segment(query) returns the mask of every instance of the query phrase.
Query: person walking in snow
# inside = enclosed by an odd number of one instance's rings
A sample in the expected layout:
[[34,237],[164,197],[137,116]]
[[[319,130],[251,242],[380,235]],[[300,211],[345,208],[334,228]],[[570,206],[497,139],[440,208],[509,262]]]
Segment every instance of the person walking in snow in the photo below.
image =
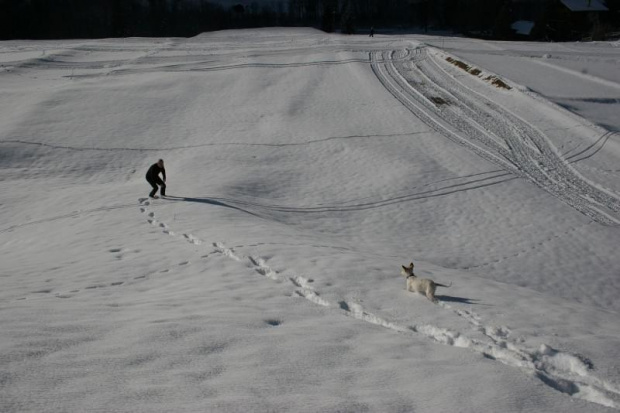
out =
[[[153,164],[148,170],[146,175],[146,179],[153,189],[148,196],[152,198],[157,198],[156,194],[158,189],[158,184],[161,188],[160,191],[161,197],[165,196],[166,184],[165,185],[166,178],[166,174],[163,159],[159,159],[157,163]],[[160,172],[163,176],[163,182],[160,176]]]
[[374,37],[374,26],[370,28],[370,32],[369,37]]

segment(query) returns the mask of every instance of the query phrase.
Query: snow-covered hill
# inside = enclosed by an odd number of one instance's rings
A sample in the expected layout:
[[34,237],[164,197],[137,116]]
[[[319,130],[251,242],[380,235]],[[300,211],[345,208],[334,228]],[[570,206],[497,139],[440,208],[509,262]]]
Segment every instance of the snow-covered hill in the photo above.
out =
[[[13,41],[0,43],[0,279],[0,411],[13,412],[199,412],[409,412],[600,412],[620,410],[620,259],[617,254],[620,237],[620,140],[619,131],[620,51],[617,43],[561,44],[506,43],[430,36],[340,36],[307,29],[263,29],[207,33],[191,39],[124,39],[69,41]],[[414,261],[416,274],[452,287],[438,287],[438,304],[406,291],[400,267]],[[143,174],[160,157],[165,159],[169,198],[152,200]]]

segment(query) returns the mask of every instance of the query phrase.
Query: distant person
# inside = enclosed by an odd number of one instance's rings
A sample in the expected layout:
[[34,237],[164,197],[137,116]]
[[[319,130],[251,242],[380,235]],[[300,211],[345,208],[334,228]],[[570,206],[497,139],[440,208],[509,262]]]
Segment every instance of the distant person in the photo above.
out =
[[374,26],[370,28],[370,32],[369,37],[374,37]]
[[[166,174],[163,159],[159,159],[157,163],[153,164],[148,170],[146,175],[146,179],[153,189],[148,196],[152,198],[157,198],[156,194],[158,189],[158,184],[161,188],[160,191],[161,197],[165,196],[166,184],[165,185],[166,178]],[[163,182],[160,176],[160,172],[163,176]]]

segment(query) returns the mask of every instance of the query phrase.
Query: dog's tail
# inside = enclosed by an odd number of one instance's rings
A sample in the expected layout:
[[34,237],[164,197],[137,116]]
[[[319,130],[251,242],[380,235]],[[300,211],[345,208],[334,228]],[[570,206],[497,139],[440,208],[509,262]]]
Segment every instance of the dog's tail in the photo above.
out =
[[439,284],[441,283],[435,283],[436,286],[444,287],[448,288],[451,287],[452,283],[451,281],[449,285]]

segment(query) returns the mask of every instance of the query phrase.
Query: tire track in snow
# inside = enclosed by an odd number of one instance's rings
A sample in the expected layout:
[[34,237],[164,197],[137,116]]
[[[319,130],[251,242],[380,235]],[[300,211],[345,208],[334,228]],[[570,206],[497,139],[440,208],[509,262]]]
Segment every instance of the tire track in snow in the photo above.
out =
[[[464,86],[439,65],[435,59],[427,59],[424,63],[429,65],[428,75],[432,77],[433,85],[438,85],[444,90],[446,85],[459,102],[463,102],[465,108],[476,108],[470,118],[481,124],[495,136],[504,140],[515,155],[512,159],[526,174],[530,180],[573,207],[599,210],[604,214],[610,214],[612,219],[619,223],[617,214],[620,210],[620,199],[610,191],[601,189],[587,180],[566,162],[547,136],[534,126],[505,108],[473,90]],[[585,206],[580,205],[583,197],[591,198],[595,202]],[[421,71],[425,71],[425,65],[420,65]],[[504,122],[497,121],[504,118]]]
[[600,188],[583,177],[562,157],[543,132],[486,97],[468,88],[447,72],[427,49],[421,49],[422,59],[417,54],[414,63],[405,63],[400,59],[393,59],[393,55],[403,53],[399,51],[372,52],[370,57],[372,69],[378,79],[389,92],[416,116],[429,126],[452,141],[464,146],[485,159],[522,178],[526,179],[596,222],[604,225],[615,226],[620,224],[620,199],[615,193]]
[[[520,338],[512,339],[509,327],[486,325],[481,316],[474,312],[466,309],[455,308],[441,301],[437,307],[453,313],[467,322],[476,335],[482,334],[483,340],[474,338],[465,333],[429,324],[418,324],[405,325],[393,322],[369,311],[360,304],[353,301],[341,300],[333,302],[322,297],[312,286],[313,280],[297,275],[287,277],[270,267],[265,259],[255,255],[244,256],[221,242],[212,242],[213,252],[206,255],[219,254],[246,265],[262,276],[273,281],[289,283],[294,289],[294,296],[301,297],[314,304],[337,311],[348,317],[393,331],[417,339],[421,336],[439,344],[466,349],[503,364],[518,369],[537,378],[548,387],[573,397],[620,410],[620,386],[599,378],[592,374],[593,366],[587,360],[544,344],[536,349],[528,348]],[[150,201],[145,198],[140,198],[140,211],[147,215],[149,224],[164,228],[163,232],[172,236],[167,224],[157,221],[155,213],[150,210]],[[177,238],[196,245],[204,244],[204,241],[190,234],[184,234]]]
[[[257,62],[218,64],[215,59],[199,60],[202,56],[190,56],[196,60],[190,61],[190,57],[184,56],[187,62],[179,63],[179,56],[158,57],[154,58],[150,55],[134,61],[136,67],[126,67],[112,70],[104,75],[124,75],[137,73],[158,72],[204,72],[223,71],[241,69],[277,69],[300,68],[319,66],[330,66],[361,63],[369,63],[366,47],[345,49],[340,46],[314,46],[310,48],[296,48],[275,53],[271,55],[281,55],[300,54],[307,55],[310,50],[313,54],[346,52],[359,54],[363,56],[337,60],[323,60],[282,63],[264,62]],[[410,49],[405,49],[394,58],[401,60],[409,59]],[[79,78],[98,77],[102,74],[71,75],[72,78]],[[252,57],[252,53],[246,51],[240,58],[245,59]],[[71,64],[64,63],[61,67],[70,68]],[[229,55],[223,57],[234,57]],[[127,66],[127,62],[122,66]],[[261,56],[265,55],[261,52]]]
[[[36,71],[55,70],[68,71],[63,77],[73,80],[114,75],[142,74],[152,72],[207,72],[243,69],[280,69],[343,65],[347,64],[368,63],[368,44],[363,42],[346,46],[339,44],[334,45],[311,42],[305,47],[286,47],[282,49],[274,49],[268,54],[262,49],[258,52],[244,47],[237,51],[232,43],[225,49],[215,49],[196,50],[194,45],[185,45],[169,40],[145,53],[142,46],[115,46],[105,47],[90,45],[68,45],[53,53],[45,53],[41,56],[24,60],[11,61],[11,70],[24,71]],[[103,58],[99,60],[93,60],[90,54],[100,52],[109,53],[110,51],[137,54],[123,59]],[[273,57],[288,58],[289,63],[247,61],[257,57]],[[320,55],[326,54],[349,53],[361,55],[340,59],[324,59]],[[319,55],[317,60],[311,61],[290,62],[294,56],[303,56],[305,60],[310,54]],[[408,59],[409,49],[397,57],[403,59]],[[235,59],[236,63],[225,62]],[[278,46],[270,45],[271,49]]]

